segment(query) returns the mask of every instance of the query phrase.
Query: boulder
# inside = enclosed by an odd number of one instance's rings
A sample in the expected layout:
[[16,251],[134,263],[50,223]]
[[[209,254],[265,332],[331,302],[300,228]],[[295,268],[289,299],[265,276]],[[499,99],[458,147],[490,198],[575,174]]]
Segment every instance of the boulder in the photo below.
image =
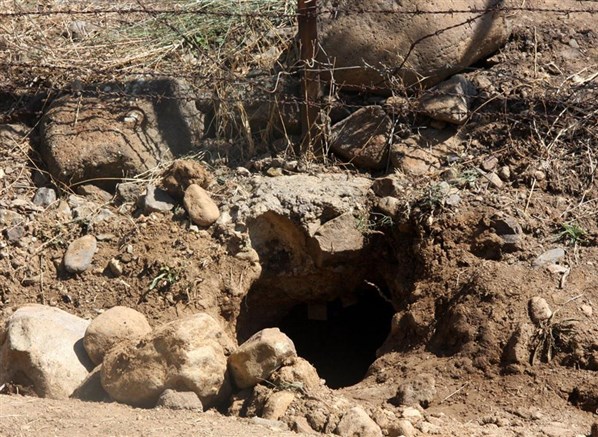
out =
[[[473,64],[482,58],[494,52],[506,42],[511,32],[504,12],[492,9],[503,4],[503,0],[432,0],[425,2],[414,0],[391,2],[384,0],[365,0],[357,3],[351,0],[324,0],[318,4],[324,12],[319,14],[319,43],[322,49],[318,53],[319,60],[333,65],[331,75],[338,85],[359,88],[388,89],[392,78],[396,82],[397,78],[406,86],[417,84],[433,85]],[[450,10],[475,11],[451,14]],[[419,10],[427,13],[411,13]]]
[[193,316],[176,320],[161,327],[139,340],[132,340],[112,348],[104,357],[101,376],[102,385],[112,398],[118,401],[132,405],[153,407],[164,390],[170,388],[182,391],[195,391],[205,408],[209,408],[227,399],[230,392],[227,370],[227,355],[232,351],[234,344],[224,332],[218,322],[204,312]]
[[81,273],[88,269],[91,264],[94,255],[97,249],[97,243],[96,238],[92,235],[86,235],[71,242],[68,247],[65,253],[63,262],[66,270],[71,273]]
[[272,373],[278,368],[288,359],[297,356],[293,342],[277,328],[268,328],[256,333],[244,343],[229,357],[228,364],[236,385],[241,389],[253,386],[269,378]]
[[392,133],[393,124],[391,120],[386,114],[381,106],[369,106],[360,109],[340,122],[332,126],[330,138],[330,150],[340,157],[360,168],[375,170],[384,170],[388,163],[388,151],[389,139]]
[[67,399],[87,376],[93,366],[84,349],[82,340],[89,322],[57,308],[35,304],[29,304],[21,307],[15,311],[0,329],[0,339],[2,343],[0,351],[0,384],[10,381],[31,386],[40,397]]
[[86,330],[83,343],[86,350],[91,360],[96,364],[101,364],[105,354],[115,345],[124,341],[138,339],[151,332],[151,328],[145,316],[136,310],[127,307],[117,306],[106,311],[98,316],[90,323]]
[[220,216],[220,212],[216,204],[205,190],[198,185],[192,183],[185,191],[183,202],[186,209],[192,222],[199,226],[209,226],[218,220]]
[[361,407],[354,407],[344,414],[337,427],[335,433],[344,437],[382,437],[383,434],[380,428]]
[[294,387],[295,388],[311,394],[315,394],[324,388],[324,382],[319,376],[316,369],[306,360],[300,357],[296,357],[292,363],[283,366],[272,374],[270,378],[271,381],[278,386]]
[[203,134],[203,115],[196,107],[194,100],[189,98],[190,89],[183,81],[169,79],[141,80],[123,84],[106,84],[83,90],[81,96],[67,96],[56,99],[43,116],[41,127],[41,152],[51,174],[57,179],[68,184],[89,180],[102,188],[113,189],[120,178],[134,176],[155,167],[160,163],[191,152]]

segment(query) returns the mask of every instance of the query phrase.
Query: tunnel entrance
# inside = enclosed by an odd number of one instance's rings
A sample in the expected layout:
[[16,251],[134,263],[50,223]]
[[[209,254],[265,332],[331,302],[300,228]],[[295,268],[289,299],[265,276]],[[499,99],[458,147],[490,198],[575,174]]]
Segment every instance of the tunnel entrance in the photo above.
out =
[[338,298],[330,302],[318,303],[301,303],[294,306],[278,323],[278,327],[293,340],[299,356],[305,358],[314,366],[330,388],[339,388],[354,385],[362,380],[368,368],[376,358],[376,351],[382,344],[388,335],[394,310],[391,304],[381,297],[376,289],[368,287],[347,297]]

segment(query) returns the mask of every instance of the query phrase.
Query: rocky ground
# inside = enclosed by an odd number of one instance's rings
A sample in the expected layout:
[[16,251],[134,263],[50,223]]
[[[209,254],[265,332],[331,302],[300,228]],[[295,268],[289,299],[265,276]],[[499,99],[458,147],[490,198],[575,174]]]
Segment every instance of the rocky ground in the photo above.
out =
[[[414,113],[412,96],[367,97],[370,104],[332,126],[330,161],[303,160],[279,151],[244,160],[221,144],[191,158],[148,163],[140,177],[114,180],[131,169],[121,168],[114,174],[95,173],[116,143],[123,150],[145,150],[175,137],[145,127],[159,124],[159,107],[137,105],[144,121],[124,103],[79,105],[86,95],[55,101],[40,123],[40,103],[25,95],[22,107],[11,94],[0,128],[0,306],[4,322],[0,368],[0,400],[1,435],[292,435],[296,432],[368,436],[598,436],[598,227],[597,36],[593,25],[597,14],[518,13],[514,14],[512,36],[502,50],[445,84],[449,96],[462,92],[460,113],[443,112],[443,102],[423,95]],[[39,399],[30,396],[65,397],[29,370],[13,371],[19,357],[6,340],[17,307],[30,302],[78,316],[72,352],[92,319],[97,325],[110,308],[123,305],[145,316],[135,341],[119,337],[122,349],[101,346],[101,356],[95,358],[87,338],[83,376],[102,362],[102,384],[89,383],[79,398],[152,406],[163,388],[190,389],[190,382],[206,376],[186,374],[184,365],[197,347],[209,355],[211,393],[194,388],[202,402],[185,412],[166,408],[140,409],[114,403]],[[276,326],[292,340],[296,351],[284,346],[267,372],[247,383],[234,368],[251,363],[251,335]],[[105,148],[87,151],[84,144],[98,142],[110,123],[85,131],[85,121],[118,113],[121,132],[140,132],[137,145],[112,132]],[[179,364],[150,374],[152,383],[121,387],[120,374],[133,375],[135,364],[172,362]],[[60,153],[53,152],[63,135],[80,138]],[[337,100],[349,107],[364,96],[345,93]],[[177,382],[154,382],[155,374],[176,375]],[[598,8],[593,2],[566,2],[571,8]],[[97,165],[85,167],[77,160],[85,155]],[[268,366],[268,359],[257,353],[260,370]],[[543,2],[543,8],[564,7],[562,2]],[[392,146],[369,138],[393,137]],[[130,156],[134,165],[146,165],[146,160]],[[180,106],[194,118],[196,107]],[[366,137],[367,153],[357,146]],[[288,345],[286,337],[271,342]]]

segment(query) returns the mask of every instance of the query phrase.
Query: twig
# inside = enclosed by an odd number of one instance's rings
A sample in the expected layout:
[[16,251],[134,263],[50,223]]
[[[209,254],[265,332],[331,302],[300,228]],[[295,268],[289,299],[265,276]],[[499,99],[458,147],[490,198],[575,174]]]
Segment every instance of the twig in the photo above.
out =
[[450,394],[440,401],[440,404],[444,403],[446,401],[463,390],[466,386],[470,384],[470,381],[468,381],[459,388]]

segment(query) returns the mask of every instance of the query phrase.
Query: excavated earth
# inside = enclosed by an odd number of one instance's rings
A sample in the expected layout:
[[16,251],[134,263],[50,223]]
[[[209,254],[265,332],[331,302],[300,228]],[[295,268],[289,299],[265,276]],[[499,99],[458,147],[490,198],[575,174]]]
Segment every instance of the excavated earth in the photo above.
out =
[[[145,313],[152,327],[198,312],[210,313],[239,344],[261,329],[277,326],[294,341],[298,354],[312,364],[329,387],[310,394],[295,386],[297,403],[292,416],[314,418],[338,397],[362,406],[387,435],[401,436],[396,420],[414,424],[400,432],[417,436],[589,436],[598,418],[598,200],[596,135],[547,144],[557,133],[535,129],[532,111],[551,104],[533,99],[546,88],[562,86],[563,94],[574,93],[581,82],[596,97],[598,54],[595,14],[563,15],[532,13],[517,15],[508,46],[466,73],[480,90],[477,113],[457,134],[462,145],[457,164],[449,159],[423,176],[400,171],[373,175],[342,164],[288,163],[292,158],[265,158],[237,166],[211,165],[208,189],[222,213],[217,223],[204,229],[191,224],[181,201],[171,212],[144,214],[136,202],[92,188],[74,193],[61,184],[57,201],[44,208],[31,203],[38,186],[52,186],[37,152],[41,140],[31,114],[6,115],[0,128],[0,230],[0,307],[5,318],[21,303],[43,303],[89,319],[118,304]],[[25,384],[5,383],[0,388],[0,435],[210,435],[229,436],[297,434],[276,428],[278,423],[227,416],[239,414],[228,405],[203,413],[133,408],[118,404],[40,399]],[[65,251],[72,240],[91,232],[98,241],[91,268],[79,274],[68,273],[62,264]],[[244,416],[259,416],[264,400],[275,389],[259,385]],[[530,303],[533,298],[543,298],[553,314],[541,320]],[[161,179],[154,174],[133,184],[140,191]],[[23,221],[16,235],[8,233],[15,213]],[[84,205],[83,214],[74,220],[68,210]],[[484,175],[495,172],[502,178],[499,184]],[[573,123],[559,134],[564,136],[579,127]],[[596,121],[595,111],[579,113]],[[111,260],[117,260],[120,270],[110,269]],[[508,124],[509,115],[522,123]],[[322,425],[323,434],[335,431]]]

